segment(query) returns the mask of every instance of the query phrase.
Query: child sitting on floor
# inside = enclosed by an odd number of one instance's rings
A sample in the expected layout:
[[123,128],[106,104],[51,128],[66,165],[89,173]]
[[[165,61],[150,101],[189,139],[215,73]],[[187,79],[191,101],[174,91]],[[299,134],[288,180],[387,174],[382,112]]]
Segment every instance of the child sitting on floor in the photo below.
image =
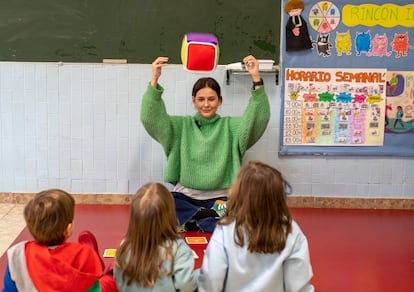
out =
[[24,217],[29,231],[35,240],[19,242],[7,251],[8,261],[4,278],[4,292],[15,291],[117,291],[112,275],[103,275],[104,264],[98,253],[95,237],[88,231],[81,232],[78,243],[66,241],[72,235],[75,204],[74,198],[65,191],[57,189],[51,189],[39,193],[26,204],[24,211]]
[[235,181],[230,190],[226,214],[218,223],[209,242],[200,272],[198,292],[206,291],[210,292],[221,291],[295,291],[307,292],[315,290],[309,282],[313,275],[310,260],[307,240],[300,228],[293,220],[286,202],[285,183],[280,172],[269,165],[256,161],[251,161],[242,167]]
[[196,277],[194,273],[194,260],[191,249],[177,233],[177,222],[173,197],[166,187],[159,183],[148,183],[138,190],[131,202],[129,224],[126,236],[116,253],[114,273],[115,280],[120,291],[179,291],[184,292],[197,290]]

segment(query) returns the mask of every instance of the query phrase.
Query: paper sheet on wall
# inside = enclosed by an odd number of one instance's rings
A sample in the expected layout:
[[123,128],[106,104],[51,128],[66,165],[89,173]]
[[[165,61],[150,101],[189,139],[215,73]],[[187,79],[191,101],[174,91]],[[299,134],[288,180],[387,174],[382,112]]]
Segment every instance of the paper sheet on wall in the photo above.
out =
[[348,146],[376,146],[383,145],[386,91],[386,69],[302,68],[285,68],[285,88],[283,145]]
[[387,96],[385,112],[385,133],[393,134],[400,134],[404,135],[409,134],[414,134],[414,71],[387,71],[387,77],[386,94]]

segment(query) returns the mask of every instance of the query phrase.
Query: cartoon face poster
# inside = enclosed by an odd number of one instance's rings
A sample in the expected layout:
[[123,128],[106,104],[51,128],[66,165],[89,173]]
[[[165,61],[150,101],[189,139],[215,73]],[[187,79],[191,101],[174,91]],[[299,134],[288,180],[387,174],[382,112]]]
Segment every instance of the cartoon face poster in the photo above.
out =
[[283,133],[283,145],[332,146],[383,146],[384,135],[386,86],[387,76],[386,69],[348,69],[334,68],[330,69],[324,68],[285,68],[284,126]]
[[395,134],[410,133],[414,133],[414,71],[387,71],[386,94],[385,124],[385,132]]

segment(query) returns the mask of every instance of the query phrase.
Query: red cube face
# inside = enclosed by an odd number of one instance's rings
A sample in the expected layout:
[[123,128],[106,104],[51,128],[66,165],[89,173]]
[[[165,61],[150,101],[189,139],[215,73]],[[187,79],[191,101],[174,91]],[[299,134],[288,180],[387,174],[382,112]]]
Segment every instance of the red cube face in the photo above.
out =
[[187,57],[185,66],[187,70],[194,71],[208,71],[210,72],[214,70],[217,62],[217,48],[215,45],[207,43],[196,43],[192,42],[192,43],[187,44]]
[[183,39],[181,51],[181,58],[185,69],[191,72],[206,73],[211,73],[215,68],[218,63],[218,43],[217,38],[213,34],[205,33],[187,33]]

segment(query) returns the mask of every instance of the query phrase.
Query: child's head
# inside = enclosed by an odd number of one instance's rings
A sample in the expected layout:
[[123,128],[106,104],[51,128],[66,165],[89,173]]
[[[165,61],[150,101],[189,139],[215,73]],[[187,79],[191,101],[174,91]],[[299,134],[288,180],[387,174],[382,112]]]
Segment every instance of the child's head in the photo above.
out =
[[[122,272],[124,280],[129,285],[134,282],[141,287],[152,287],[159,274],[170,274],[172,269],[168,270],[160,269],[161,263],[166,260],[168,260],[173,263],[172,241],[179,238],[177,230],[177,223],[174,200],[172,195],[165,186],[159,183],[147,183],[139,189],[131,201],[129,223],[126,236],[117,252],[116,259],[116,263]],[[163,253],[159,251],[161,247],[165,248]]]
[[177,223],[175,209],[175,204],[172,195],[165,186],[159,183],[147,183],[139,189],[131,201],[130,218],[128,232],[130,234],[131,238],[142,237],[141,240],[158,240],[175,237],[177,234]]
[[54,245],[58,245],[64,243],[71,234],[73,224],[75,201],[73,197],[65,191],[57,189],[49,189],[41,192],[35,195],[35,197],[28,202],[24,210],[24,217],[28,228],[31,234],[38,243],[49,246]]
[[284,248],[287,236],[291,230],[291,215],[286,200],[286,194],[284,188],[284,181],[280,172],[274,168],[264,163],[257,161],[250,161],[240,169],[236,179],[229,192],[229,197],[226,216],[220,224],[228,224],[235,220],[236,228],[236,242],[242,246],[244,245],[244,232],[247,232],[249,240],[249,251],[268,253],[280,251]]

